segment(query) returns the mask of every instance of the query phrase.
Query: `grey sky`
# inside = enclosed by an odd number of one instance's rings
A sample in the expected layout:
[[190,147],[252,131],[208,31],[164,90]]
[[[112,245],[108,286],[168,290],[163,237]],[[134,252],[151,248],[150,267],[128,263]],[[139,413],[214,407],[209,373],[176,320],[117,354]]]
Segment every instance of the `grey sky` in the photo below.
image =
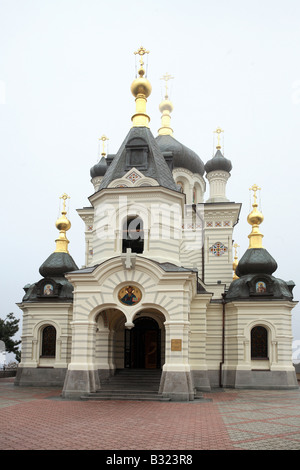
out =
[[[278,263],[277,277],[296,282],[295,299],[300,299],[299,265],[300,257],[298,248],[299,224],[298,208],[299,198],[300,37],[300,2],[296,0],[275,1],[268,0],[252,1],[140,0],[0,0],[0,150],[2,166],[1,197],[2,228],[1,233],[2,263],[1,298],[1,317],[12,311],[20,318],[21,312],[15,304],[23,299],[23,285],[40,280],[38,268],[54,249],[57,233],[55,221],[59,213],[59,196],[66,191],[71,197],[68,214],[73,226],[68,233],[70,253],[80,267],[84,262],[84,226],[75,209],[89,205],[87,197],[93,193],[89,170],[98,161],[98,139],[103,133],[109,137],[108,152],[116,152],[130,128],[135,106],[129,87],[135,76],[135,50],[142,45],[150,50],[147,73],[153,89],[147,105],[152,133],[156,136],[160,125],[159,105],[163,92],[161,77],[167,71],[175,77],[170,86],[170,96],[174,105],[171,122],[175,138],[198,153],[204,162],[211,158],[213,150],[213,131],[220,125],[224,131],[224,155],[232,161],[233,169],[227,187],[227,194],[230,199],[243,204],[240,221],[234,233],[242,255],[248,246],[249,187],[255,183],[262,187],[261,202],[265,220],[261,227],[264,245]],[[294,339],[300,339],[300,309],[298,305],[293,312]]]

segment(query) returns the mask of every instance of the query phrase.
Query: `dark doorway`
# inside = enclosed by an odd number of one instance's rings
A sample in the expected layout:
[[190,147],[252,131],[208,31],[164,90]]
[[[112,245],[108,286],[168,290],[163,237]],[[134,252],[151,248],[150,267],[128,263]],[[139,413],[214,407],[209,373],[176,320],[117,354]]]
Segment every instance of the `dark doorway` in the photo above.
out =
[[157,369],[161,367],[161,339],[160,330],[157,322],[153,319],[149,317],[141,317],[134,321],[135,326],[130,330],[125,331],[125,367],[128,368]]

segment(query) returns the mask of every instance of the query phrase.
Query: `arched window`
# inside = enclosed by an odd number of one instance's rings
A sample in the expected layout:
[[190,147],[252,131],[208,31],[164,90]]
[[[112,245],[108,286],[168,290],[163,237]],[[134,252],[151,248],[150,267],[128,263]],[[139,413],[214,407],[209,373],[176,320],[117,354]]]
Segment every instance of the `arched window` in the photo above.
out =
[[56,353],[56,330],[53,326],[49,325],[44,328],[42,332],[42,352],[41,356],[44,357],[55,357]]
[[255,326],[251,331],[251,359],[268,359],[268,333],[267,329],[262,326]]
[[132,253],[143,253],[144,247],[144,239],[143,220],[138,216],[133,216],[127,218],[124,223],[123,226],[122,252],[126,254],[127,248],[131,248]]
[[194,183],[193,192],[193,203],[197,204],[201,203],[203,194],[202,195],[202,190],[200,184],[197,182]]
[[197,202],[197,195],[195,185],[193,188],[193,204],[196,204]]
[[177,184],[180,188],[180,192],[183,193],[184,193],[184,185],[182,181],[177,181]]

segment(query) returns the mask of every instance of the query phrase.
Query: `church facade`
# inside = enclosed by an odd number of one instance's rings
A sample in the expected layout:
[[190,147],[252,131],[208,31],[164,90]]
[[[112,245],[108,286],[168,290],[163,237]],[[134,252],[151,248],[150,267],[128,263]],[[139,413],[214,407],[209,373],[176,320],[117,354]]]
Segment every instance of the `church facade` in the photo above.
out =
[[69,252],[66,233],[70,228],[66,207],[67,195],[63,195],[63,211],[56,223],[59,232],[55,250],[40,267],[41,280],[25,287],[25,295],[19,305],[23,312],[22,357],[14,384],[22,386],[61,386],[63,398],[78,397],[95,392],[121,369],[161,371],[159,390],[161,396],[172,400],[187,401],[194,399],[196,390],[209,391],[214,387],[253,388],[298,388],[292,360],[292,342],[291,313],[295,303],[292,292],[294,284],[274,277],[277,263],[263,246],[259,227],[264,218],[258,208],[256,193],[259,188],[253,184],[253,209],[247,218],[252,230],[249,236],[249,247],[239,262],[234,258],[233,231],[239,220],[241,204],[229,201],[226,195],[226,187],[232,168],[231,162],[222,154],[219,135],[222,129],[217,129],[218,143],[215,154],[205,165],[197,154],[174,138],[170,123],[173,107],[167,93],[159,108],[162,115],[162,124],[155,138],[151,132],[146,107],[147,99],[151,93],[151,85],[145,75],[143,58],[146,50],[139,48],[140,66],[137,77],[130,87],[135,99],[136,111],[132,118],[132,126],[116,155],[104,155],[90,171],[94,192],[89,198],[90,205],[77,211],[84,223],[85,237],[85,267],[79,269]]

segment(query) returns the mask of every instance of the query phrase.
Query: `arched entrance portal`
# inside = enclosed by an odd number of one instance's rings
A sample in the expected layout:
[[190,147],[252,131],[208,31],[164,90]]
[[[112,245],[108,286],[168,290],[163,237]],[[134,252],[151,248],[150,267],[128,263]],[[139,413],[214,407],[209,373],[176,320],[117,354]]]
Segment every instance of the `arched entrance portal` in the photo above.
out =
[[125,368],[142,369],[161,369],[161,331],[158,324],[155,319],[145,316],[135,319],[134,322],[135,326],[130,330],[125,330]]

